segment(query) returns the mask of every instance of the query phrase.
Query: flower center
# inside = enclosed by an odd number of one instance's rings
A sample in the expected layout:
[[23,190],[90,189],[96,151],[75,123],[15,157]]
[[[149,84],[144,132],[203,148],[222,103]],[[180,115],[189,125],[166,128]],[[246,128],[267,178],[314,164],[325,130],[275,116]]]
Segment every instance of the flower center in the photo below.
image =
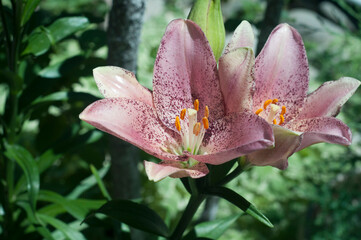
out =
[[205,112],[201,122],[197,122],[197,113],[199,110],[199,102],[197,98],[194,102],[194,109],[190,108],[186,109],[182,109],[179,116],[176,116],[175,121],[175,125],[181,136],[182,140],[182,149],[187,151],[194,155],[198,154],[200,146],[203,140],[205,132],[209,127],[208,116],[209,118],[209,110],[207,105],[205,108]]
[[[286,108],[285,106],[279,107],[281,106],[277,105],[278,99],[269,99],[265,101],[263,105],[263,108],[259,108],[255,113],[256,114],[263,118],[269,123],[277,124],[279,125],[283,124],[285,120],[284,115],[286,112]],[[279,119],[279,120],[278,124],[277,122],[277,115]],[[270,105],[269,109],[266,108]]]

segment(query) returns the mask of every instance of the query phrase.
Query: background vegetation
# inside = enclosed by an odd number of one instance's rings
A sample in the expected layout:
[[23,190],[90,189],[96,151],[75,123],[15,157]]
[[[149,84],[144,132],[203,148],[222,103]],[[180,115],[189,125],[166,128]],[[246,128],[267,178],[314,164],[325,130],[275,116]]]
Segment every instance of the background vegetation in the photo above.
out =
[[[63,239],[113,239],[120,236],[129,238],[127,227],[122,224],[123,234],[113,230],[114,222],[99,215],[85,223],[80,224],[90,210],[99,208],[111,196],[112,183],[109,170],[108,139],[105,134],[78,119],[79,113],[90,103],[101,97],[92,78],[92,68],[106,64],[106,17],[110,8],[103,0],[63,0],[29,1],[40,5],[35,8],[22,4],[24,13],[28,10],[29,17],[13,17],[19,6],[16,2],[3,0],[2,17],[8,21],[0,26],[0,91],[1,183],[0,232],[4,239]],[[255,204],[271,221],[276,228],[270,229],[248,216],[237,218],[231,226],[219,239],[350,239],[360,239],[361,213],[361,94],[359,90],[344,107],[339,117],[351,127],[353,134],[353,143],[351,148],[320,143],[291,156],[288,170],[282,171],[269,167],[253,167],[231,183],[233,189]],[[282,6],[281,21],[289,23],[301,32],[306,46],[311,70],[311,89],[315,88],[324,82],[346,76],[361,79],[361,6],[345,1],[302,1],[289,1]],[[166,26],[171,19],[187,17],[192,1],[174,0],[170,1],[150,0],[146,2],[146,12],[139,49],[137,78],[145,86],[151,88],[153,66],[159,43]],[[148,181],[141,163],[139,163],[142,187],[142,202],[158,212],[167,224],[174,225],[187,201],[188,195],[180,181],[168,178],[158,183]],[[266,1],[256,0],[223,0],[222,4],[226,30],[230,35],[243,18],[248,21],[259,31],[266,7]],[[220,219],[237,215],[239,210],[220,200],[216,217]],[[149,155],[142,153],[142,159],[151,159]],[[15,39],[10,45],[6,37]],[[5,36],[7,30],[13,36]],[[147,236],[151,240],[157,237]]]

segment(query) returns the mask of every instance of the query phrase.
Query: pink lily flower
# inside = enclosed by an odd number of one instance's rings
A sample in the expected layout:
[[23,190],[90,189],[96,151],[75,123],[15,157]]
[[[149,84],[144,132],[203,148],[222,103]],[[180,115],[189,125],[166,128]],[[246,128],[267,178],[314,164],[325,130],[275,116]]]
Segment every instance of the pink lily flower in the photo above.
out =
[[[295,29],[286,24],[280,24],[274,29],[264,47],[255,60],[252,49],[254,38],[251,26],[244,20],[236,30],[232,39],[226,48],[225,54],[219,61],[219,67],[226,70],[220,73],[222,91],[226,98],[227,113],[241,111],[247,108],[268,122],[272,126],[275,138],[275,148],[262,150],[247,155],[247,159],[254,165],[270,165],[284,170],[288,165],[288,157],[310,145],[321,142],[334,143],[344,145],[351,145],[351,132],[347,125],[335,118],[343,104],[349,99],[360,85],[360,81],[348,77],[344,77],[336,81],[330,81],[323,84],[314,92],[307,94],[309,81],[309,71],[306,53],[301,36]],[[252,74],[243,70],[248,65],[255,66]],[[228,66],[227,70],[224,66]]]
[[150,180],[158,181],[168,176],[177,178],[186,177],[198,178],[206,175],[209,171],[206,164],[221,164],[242,155],[272,146],[274,141],[272,129],[266,121],[249,111],[232,113],[226,115],[224,98],[221,91],[216,61],[208,42],[202,30],[194,23],[188,20],[174,20],[168,26],[161,42],[154,68],[153,93],[138,83],[133,73],[118,67],[101,67],[94,69],[94,77],[98,87],[105,98],[90,105],[80,114],[80,118],[99,129],[131,143],[148,153],[162,160],[160,164],[144,161],[146,172]]

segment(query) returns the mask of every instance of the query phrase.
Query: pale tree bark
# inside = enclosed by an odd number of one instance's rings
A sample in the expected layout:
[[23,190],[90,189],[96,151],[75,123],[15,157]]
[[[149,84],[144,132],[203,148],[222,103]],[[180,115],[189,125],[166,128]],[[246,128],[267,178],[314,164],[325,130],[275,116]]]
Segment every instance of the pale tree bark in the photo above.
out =
[[[107,34],[108,40],[108,64],[121,67],[136,73],[137,67],[137,57],[138,47],[143,20],[143,16],[145,8],[145,4],[144,0],[113,0],[109,18]],[[113,199],[132,199],[140,197],[141,190],[140,175],[137,167],[140,161],[140,150],[128,143],[114,137],[109,137],[111,161],[111,169],[113,184]],[[145,235],[141,232],[131,228],[132,239],[146,239]]]
[[282,11],[284,4],[284,0],[267,0],[267,7],[264,16],[262,23],[261,21],[259,39],[257,47],[257,55],[262,49],[267,40],[269,35],[273,29],[275,27],[279,24]]

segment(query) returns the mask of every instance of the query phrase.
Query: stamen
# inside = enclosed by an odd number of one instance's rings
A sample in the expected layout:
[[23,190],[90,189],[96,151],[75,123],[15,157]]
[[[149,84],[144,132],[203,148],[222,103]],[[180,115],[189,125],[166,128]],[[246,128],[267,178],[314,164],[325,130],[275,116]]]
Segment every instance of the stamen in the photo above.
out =
[[264,108],[266,111],[267,106],[272,103],[272,101],[270,98],[268,101],[267,99],[264,103],[263,109]]
[[180,131],[181,131],[181,126],[179,116],[176,116],[175,125],[177,130]]
[[285,120],[283,115],[280,115],[280,121],[278,125],[281,125],[284,121]]
[[284,115],[286,112],[286,107],[284,106],[282,106],[282,110],[280,114],[280,115]]
[[277,124],[277,120],[275,119],[273,119],[273,124],[277,125],[275,124]]
[[183,120],[184,120],[186,112],[186,109],[182,109],[180,114],[180,118]]
[[202,120],[204,128],[204,129],[208,129],[209,127],[209,122],[207,117],[203,117]]
[[209,115],[209,110],[208,106],[205,106],[205,117],[207,117],[208,119]]
[[194,133],[197,137],[199,134],[201,129],[201,125],[200,122],[198,122],[194,125],[193,130],[193,135]]
[[278,100],[276,97],[275,99],[273,99],[272,103],[275,104],[279,101]]
[[258,115],[264,110],[261,108],[259,109],[254,113],[257,115]]
[[194,109],[197,111],[199,111],[199,101],[197,98],[194,102]]

